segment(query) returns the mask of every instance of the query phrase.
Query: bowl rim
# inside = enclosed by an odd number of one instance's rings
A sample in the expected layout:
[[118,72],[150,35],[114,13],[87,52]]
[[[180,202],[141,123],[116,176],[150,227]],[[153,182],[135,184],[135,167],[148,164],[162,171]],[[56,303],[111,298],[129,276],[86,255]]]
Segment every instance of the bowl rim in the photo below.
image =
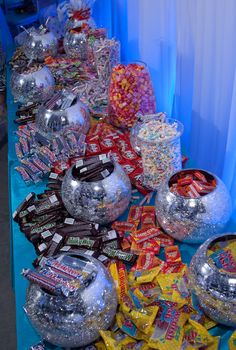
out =
[[[114,166],[114,168],[112,172],[113,173],[111,173],[105,178],[101,180],[95,181],[86,182],[88,181],[82,181],[78,180],[79,182],[80,183],[96,184],[99,183],[99,184],[104,182],[107,179],[114,174],[115,170],[120,167],[126,175],[127,175],[121,166],[113,159],[108,156],[107,159],[108,157]],[[75,166],[76,166],[76,162],[75,164],[73,164],[69,170],[71,171],[71,175],[76,182],[77,180],[73,175],[72,172]]]
[[168,187],[168,189],[170,189],[169,184],[170,179],[177,174],[181,172],[188,171],[202,171],[212,176],[216,181],[216,185],[214,189],[210,192],[209,193],[199,197],[200,198],[190,198],[182,196],[176,193],[171,192],[172,195],[180,198],[186,200],[199,200],[204,198],[212,194],[216,190],[218,186],[220,181],[223,183],[222,180],[219,179],[218,176],[217,176],[209,171],[205,170],[201,168],[186,168],[184,169],[183,169],[176,171],[170,175],[170,176],[166,181],[166,183]]
[[[183,123],[178,120],[174,118],[170,118],[166,116],[165,121],[164,119],[163,123],[170,124],[175,123],[177,124],[177,128],[181,130],[178,131],[178,135],[174,136],[162,141],[148,140],[145,139],[137,135],[138,136],[136,136],[139,142],[148,144],[149,145],[155,145],[157,146],[161,144],[170,143],[178,139],[180,139],[183,134],[184,130],[184,126]],[[161,113],[156,113],[154,114],[148,114],[147,117],[142,119],[140,123],[140,127],[139,131],[141,130],[142,124],[144,124],[147,122],[154,120],[158,121],[158,115]],[[132,129],[136,127],[138,120],[134,125]]]
[[207,252],[209,248],[209,247],[212,243],[220,238],[224,238],[232,236],[235,236],[236,239],[236,232],[226,232],[228,233],[224,233],[216,235],[211,238],[204,243],[202,244],[206,246],[205,247],[204,256],[206,257],[208,266],[215,272],[225,277],[230,277],[235,278],[235,282],[236,280],[236,271],[235,273],[231,273],[226,271],[221,271],[214,265],[210,263],[210,260],[208,256],[207,257]]

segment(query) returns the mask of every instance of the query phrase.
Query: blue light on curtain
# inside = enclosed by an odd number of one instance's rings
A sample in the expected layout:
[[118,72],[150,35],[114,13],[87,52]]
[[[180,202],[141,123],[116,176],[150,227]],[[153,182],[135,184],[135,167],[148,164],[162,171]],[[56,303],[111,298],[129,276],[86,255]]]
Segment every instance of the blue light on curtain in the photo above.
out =
[[[165,111],[170,115],[182,121],[185,127],[185,131],[182,139],[184,147],[197,167],[204,168],[215,173],[225,181],[233,197],[236,197],[236,140],[235,136],[236,118],[236,80],[235,76],[236,68],[236,46],[234,45],[236,34],[235,20],[236,6],[236,0],[200,0],[196,1],[182,0],[127,0],[126,5],[126,13],[119,11],[118,16],[119,29],[115,34],[122,40],[123,50],[128,60],[139,59],[147,63],[151,73],[157,100],[158,111]],[[119,9],[121,0],[116,0]]]

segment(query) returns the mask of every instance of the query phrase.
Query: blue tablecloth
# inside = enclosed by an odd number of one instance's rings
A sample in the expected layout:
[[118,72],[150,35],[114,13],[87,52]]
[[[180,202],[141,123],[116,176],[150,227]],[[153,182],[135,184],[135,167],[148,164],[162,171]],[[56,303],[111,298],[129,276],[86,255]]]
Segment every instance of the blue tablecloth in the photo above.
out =
[[[32,268],[32,262],[36,256],[32,244],[25,238],[24,234],[20,232],[19,226],[11,219],[11,233],[12,255],[12,280],[15,293],[16,304],[17,350],[28,350],[30,346],[37,343],[40,339],[28,320],[23,308],[26,296],[26,290],[28,282],[20,275],[23,268]],[[13,122],[15,115],[16,107],[13,102],[9,87],[9,83],[10,71],[8,66],[7,75],[7,96],[8,112],[9,134],[9,192],[10,214],[11,214],[27,195],[31,191],[38,193],[42,193],[45,188],[45,183],[30,186],[26,186],[14,168],[18,164],[14,149],[14,144],[15,138],[13,133],[16,128]],[[232,333],[232,329],[218,325],[209,332],[213,335],[221,335],[220,350],[228,350],[228,339]],[[184,263],[189,263],[198,246],[183,244],[179,243],[182,259]],[[231,220],[226,229],[229,232],[235,230],[236,224]],[[48,345],[47,349],[58,349],[58,348]],[[125,219],[128,211],[121,218]],[[154,204],[154,197],[153,199],[151,204]],[[11,52],[9,52],[9,57],[11,56]]]

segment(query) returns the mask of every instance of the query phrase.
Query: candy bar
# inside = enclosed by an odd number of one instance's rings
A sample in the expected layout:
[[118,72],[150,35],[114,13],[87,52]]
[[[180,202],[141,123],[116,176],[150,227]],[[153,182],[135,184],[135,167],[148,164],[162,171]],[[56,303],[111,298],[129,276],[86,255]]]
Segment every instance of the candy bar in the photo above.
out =
[[156,227],[152,227],[150,228],[146,228],[137,230],[132,232],[131,235],[133,239],[136,243],[140,243],[145,241],[151,238],[158,236],[160,233],[160,228]]
[[13,216],[13,220],[17,221],[19,216],[20,212],[24,211],[27,207],[31,205],[35,199],[35,195],[36,196],[34,192],[30,192],[22,202],[17,208],[12,215]]
[[26,184],[28,184],[32,182],[32,179],[29,174],[24,167],[18,166],[14,168],[16,169],[15,170],[22,176],[22,178]]
[[63,237],[57,233],[55,233],[44,255],[47,255],[45,256],[50,257],[56,255],[57,253],[60,249],[63,243]]
[[66,244],[69,245],[78,247],[82,247],[92,249],[99,249],[99,248],[101,244],[101,239],[97,239],[89,237],[68,237],[67,241],[66,239]]
[[109,247],[103,247],[102,249],[102,253],[110,258],[116,258],[125,262],[132,264],[136,261],[137,257],[136,255],[122,251],[123,250],[113,249]]

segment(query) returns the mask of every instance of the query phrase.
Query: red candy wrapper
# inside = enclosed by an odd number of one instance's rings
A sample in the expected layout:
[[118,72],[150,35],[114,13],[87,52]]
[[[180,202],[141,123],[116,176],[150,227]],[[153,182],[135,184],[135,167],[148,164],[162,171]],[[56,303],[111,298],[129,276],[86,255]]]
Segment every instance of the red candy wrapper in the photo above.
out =
[[166,261],[169,264],[175,264],[181,262],[181,257],[180,252],[178,246],[174,245],[175,246],[167,246],[164,248]]

